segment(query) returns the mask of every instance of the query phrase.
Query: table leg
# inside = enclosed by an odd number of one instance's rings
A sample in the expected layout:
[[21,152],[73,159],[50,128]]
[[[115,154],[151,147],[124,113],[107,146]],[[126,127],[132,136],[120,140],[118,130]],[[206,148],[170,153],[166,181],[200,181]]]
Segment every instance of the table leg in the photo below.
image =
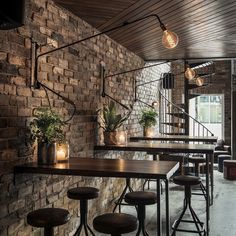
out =
[[160,183],[160,179],[157,179],[156,184],[157,201],[157,236],[161,236],[162,234],[162,225],[161,210],[161,198]]
[[165,181],[165,196],[166,200],[165,198],[166,204],[166,236],[169,236],[170,228],[170,223],[169,208],[169,181],[167,178]]
[[211,161],[210,159],[211,163],[211,170],[209,171],[211,171],[210,175],[211,173],[211,203],[209,204],[213,205],[214,195],[214,169],[213,171],[214,165],[214,156],[212,153],[210,156]]
[[209,211],[209,201],[210,203],[209,198],[210,198],[209,191],[209,156],[207,153],[206,158],[206,235],[208,236],[209,234],[209,220],[210,216]]

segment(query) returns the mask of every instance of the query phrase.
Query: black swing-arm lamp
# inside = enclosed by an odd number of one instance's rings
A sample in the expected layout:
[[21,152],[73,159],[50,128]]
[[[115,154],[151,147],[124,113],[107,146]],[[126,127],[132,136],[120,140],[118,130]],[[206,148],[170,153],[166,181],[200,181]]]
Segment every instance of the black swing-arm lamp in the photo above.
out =
[[132,21],[126,21],[122,24],[117,26],[101,32],[90,36],[86,38],[82,39],[54,49],[41,54],[37,55],[37,51],[38,47],[34,45],[32,48],[32,55],[34,55],[32,59],[36,60],[32,63],[32,70],[31,77],[32,75],[31,85],[32,85],[36,88],[40,88],[40,85],[41,86],[49,90],[60,97],[65,101],[73,105],[76,110],[76,108],[74,102],[73,102],[69,99],[61,95],[48,87],[40,82],[39,83],[38,76],[38,66],[39,58],[42,58],[41,57],[49,54],[63,49],[85,41],[110,32],[121,28],[126,26],[137,22],[142,21],[148,18],[153,17],[157,19],[163,32],[162,42],[165,47],[169,49],[176,47],[178,43],[178,36],[173,32],[167,30],[165,25],[162,22],[157,14],[152,14],[145,16]]
[[[101,63],[101,69],[102,87],[102,97],[108,96],[106,97],[108,97],[123,107],[128,110],[130,110],[130,108],[117,100],[106,93],[105,79],[108,78],[124,74],[141,70],[157,66],[167,63],[171,61],[166,61],[157,63],[149,65],[129,70],[120,72],[114,74],[110,74],[105,76],[105,67],[103,63]],[[155,104],[155,102],[151,105],[137,98],[137,88],[144,85],[153,83],[162,80],[162,78],[159,78],[154,80],[142,83],[136,84],[136,80],[135,79],[134,94],[134,102],[140,102],[151,108],[154,108]]]

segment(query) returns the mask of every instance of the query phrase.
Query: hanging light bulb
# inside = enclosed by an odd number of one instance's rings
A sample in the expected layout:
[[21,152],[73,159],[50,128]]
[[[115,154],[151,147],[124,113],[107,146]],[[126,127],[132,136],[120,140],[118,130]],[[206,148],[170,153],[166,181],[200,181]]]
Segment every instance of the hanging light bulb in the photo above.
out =
[[152,105],[153,108],[157,108],[159,106],[159,102],[158,101],[154,101],[153,100]]
[[194,78],[196,74],[194,70],[192,68],[188,67],[187,68],[185,72],[185,77],[190,80]]
[[179,41],[177,34],[173,32],[166,29],[163,32],[162,40],[162,44],[168,49],[172,49],[176,47]]
[[203,78],[199,77],[196,79],[196,83],[198,86],[202,86],[204,82]]

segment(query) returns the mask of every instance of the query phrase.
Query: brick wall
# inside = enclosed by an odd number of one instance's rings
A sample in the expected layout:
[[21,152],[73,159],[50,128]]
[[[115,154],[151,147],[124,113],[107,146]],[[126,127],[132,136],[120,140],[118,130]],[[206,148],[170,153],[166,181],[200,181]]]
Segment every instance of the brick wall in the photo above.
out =
[[[14,182],[13,165],[36,160],[36,152],[35,147],[29,147],[25,142],[25,131],[32,117],[33,109],[42,106],[49,106],[44,89],[39,90],[30,88],[31,48],[31,39],[41,45],[39,53],[41,53],[96,33],[96,30],[86,23],[65,10],[58,7],[51,0],[31,0],[28,5],[26,11],[26,25],[17,29],[0,32],[0,190],[0,236],[19,236],[40,235],[41,230],[30,227],[26,222],[26,214],[33,210],[44,207],[62,207],[68,209],[72,215],[70,222],[65,226],[60,227],[60,231],[56,230],[56,235],[65,236],[75,230],[77,224],[78,210],[78,202],[69,200],[66,196],[66,191],[71,187],[88,185],[93,186],[99,186],[100,192],[99,199],[90,202],[90,223],[93,216],[112,209],[112,203],[121,191],[124,180],[104,178],[88,178],[65,176],[52,176],[24,174],[16,174]],[[111,74],[139,67],[144,64],[143,60],[109,38],[104,35],[83,43],[42,57],[39,61],[39,80],[51,88],[74,101],[78,110],[73,119],[65,129],[67,138],[70,144],[71,157],[93,157],[93,147],[96,142],[100,142],[101,132],[97,130],[96,111],[107,99],[101,98],[100,60],[106,63],[107,73]],[[118,100],[128,105],[133,103],[134,95],[134,82],[135,78],[139,81],[149,81],[165,71],[166,67],[156,68],[122,76],[108,78],[106,81],[108,93]],[[61,114],[66,120],[72,112],[72,107],[57,96],[49,92],[50,101],[55,111]],[[125,125],[129,131],[129,135],[141,132],[141,128],[137,123],[141,107],[135,104],[133,113]],[[97,154],[97,157],[122,158],[144,158],[143,154],[137,153],[108,152]],[[148,104],[157,97],[155,84],[151,84],[144,89],[137,90],[139,94]],[[139,186],[139,181],[133,181],[135,188]],[[143,94],[150,94],[147,98]]]

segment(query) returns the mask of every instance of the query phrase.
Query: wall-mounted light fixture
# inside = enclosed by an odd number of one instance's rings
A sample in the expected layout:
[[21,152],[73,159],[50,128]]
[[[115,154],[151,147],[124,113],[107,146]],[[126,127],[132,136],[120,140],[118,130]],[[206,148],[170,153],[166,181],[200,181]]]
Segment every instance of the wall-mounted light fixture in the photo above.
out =
[[[170,61],[164,61],[166,62],[162,62],[154,64],[141,67],[113,74],[105,75],[105,65],[102,61],[102,63],[100,63],[101,67],[102,88],[102,94],[101,92],[102,97],[107,97],[111,99],[126,109],[129,110],[133,107],[133,104],[129,107],[117,100],[113,97],[106,93],[106,85],[105,83],[107,78],[108,78],[120,75],[137,71],[145,69],[168,63]],[[159,105],[158,101],[154,101],[150,104],[147,103],[143,101],[137,97],[137,91],[138,87],[153,83],[159,81],[163,79],[162,76],[161,78],[143,83],[137,84],[137,82],[135,78],[134,95],[134,101],[132,102],[139,102],[151,108],[157,108]]]
[[[103,34],[109,33],[109,32],[117,30],[126,26],[137,22],[142,21],[148,18],[153,18],[157,19],[160,25],[160,27],[163,31],[162,43],[166,48],[171,49],[176,47],[179,41],[178,36],[173,32],[169,31],[166,27],[162,22],[157,14],[152,14],[136,19],[132,21],[126,21],[122,24],[117,26],[101,32],[90,36],[86,38],[79,40],[54,49],[40,54],[37,53],[39,47],[36,43],[32,43],[32,63],[31,80],[31,84],[34,88],[38,88],[42,87],[49,90],[60,97],[65,101],[73,105],[74,106],[74,110],[73,114],[75,113],[76,109],[76,107],[74,103],[69,99],[61,95],[53,90],[48,88],[48,87],[38,80],[38,63],[40,58],[44,56],[63,49],[83,42],[90,39],[94,38]],[[107,94],[105,94],[105,89],[103,95],[107,96],[114,100],[114,99]],[[126,109],[129,108],[123,104],[122,104]],[[72,119],[73,115],[72,116],[69,120]]]

